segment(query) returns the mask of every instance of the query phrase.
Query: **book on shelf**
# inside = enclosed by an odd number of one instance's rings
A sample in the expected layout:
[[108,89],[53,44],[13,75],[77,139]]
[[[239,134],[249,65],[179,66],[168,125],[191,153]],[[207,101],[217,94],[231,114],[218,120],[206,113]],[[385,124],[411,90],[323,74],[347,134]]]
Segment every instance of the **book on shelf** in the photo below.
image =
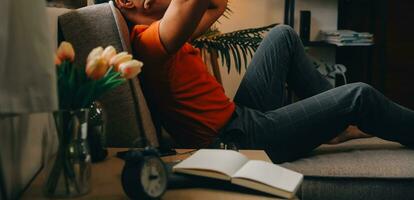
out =
[[173,172],[205,177],[229,181],[233,184],[256,190],[285,198],[293,198],[303,180],[303,175],[294,171],[281,167],[272,163],[258,160],[250,160],[242,154],[233,150],[201,149],[188,158],[173,167]]
[[327,41],[344,42],[362,42],[371,43],[373,42],[373,38],[352,38],[330,37],[325,37],[324,40]]
[[325,30],[322,30],[321,33],[326,36],[332,36],[349,37],[373,37],[373,34],[366,32],[358,32],[350,30],[333,30],[329,31]]
[[365,32],[358,32],[350,30],[334,30],[332,31],[321,31],[321,33],[323,40],[324,41],[328,43],[337,45],[338,46],[369,46],[374,44],[374,39],[373,34]]
[[344,42],[328,41],[323,41],[330,44],[333,44],[340,47],[345,46],[371,46],[375,44],[371,42],[370,43],[366,42]]

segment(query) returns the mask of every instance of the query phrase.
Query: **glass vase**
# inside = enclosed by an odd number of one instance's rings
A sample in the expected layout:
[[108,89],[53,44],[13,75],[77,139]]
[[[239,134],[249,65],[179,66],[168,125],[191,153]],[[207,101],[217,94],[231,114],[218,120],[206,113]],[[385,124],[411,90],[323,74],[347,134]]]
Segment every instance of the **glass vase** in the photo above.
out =
[[86,194],[90,191],[91,165],[91,158],[87,141],[87,130],[89,109],[80,109],[71,111],[69,110],[57,111],[53,113],[58,136],[59,144],[57,153],[55,158],[51,160],[50,164],[46,168],[48,172],[44,188],[44,192],[46,196],[50,197],[67,198],[80,196]]

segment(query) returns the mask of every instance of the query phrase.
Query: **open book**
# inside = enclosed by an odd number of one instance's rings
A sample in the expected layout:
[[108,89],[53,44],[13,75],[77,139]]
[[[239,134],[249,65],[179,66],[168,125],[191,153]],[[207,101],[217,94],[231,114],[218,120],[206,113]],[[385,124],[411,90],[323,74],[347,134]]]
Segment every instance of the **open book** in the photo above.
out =
[[271,163],[257,160],[250,160],[245,156],[238,152],[230,150],[221,150],[203,149],[198,151],[188,158],[173,167],[174,172],[225,180],[229,180],[234,184],[279,196],[287,198],[293,198],[303,179],[303,175]]

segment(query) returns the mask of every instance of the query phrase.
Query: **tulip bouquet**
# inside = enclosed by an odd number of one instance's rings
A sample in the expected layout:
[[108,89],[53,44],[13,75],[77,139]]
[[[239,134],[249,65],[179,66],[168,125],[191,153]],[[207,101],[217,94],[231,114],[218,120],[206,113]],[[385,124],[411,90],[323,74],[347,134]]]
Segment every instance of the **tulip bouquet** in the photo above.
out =
[[126,82],[126,79],[130,79],[136,76],[141,70],[143,63],[139,61],[132,59],[132,55],[125,52],[117,53],[113,46],[109,46],[104,49],[103,47],[98,47],[92,50],[88,56],[86,62],[86,67],[80,67],[73,64],[75,57],[75,52],[71,44],[67,42],[62,42],[57,51],[55,58],[55,63],[57,67],[59,106],[61,110],[72,110],[89,107],[96,99],[106,92]]
[[86,142],[87,132],[87,125],[89,120],[88,113],[89,109],[94,101],[106,92],[126,82],[126,80],[137,76],[140,71],[143,64],[136,60],[132,59],[132,55],[125,52],[117,53],[113,46],[109,46],[105,48],[99,47],[92,50],[88,56],[86,62],[86,67],[80,67],[73,64],[75,57],[75,52],[71,44],[67,42],[62,42],[57,51],[55,58],[57,77],[59,103],[60,111],[53,112],[59,141],[59,148],[53,163],[49,169],[49,175],[45,183],[45,195],[55,197],[72,197],[86,194],[90,188],[90,165],[91,160],[88,145]]

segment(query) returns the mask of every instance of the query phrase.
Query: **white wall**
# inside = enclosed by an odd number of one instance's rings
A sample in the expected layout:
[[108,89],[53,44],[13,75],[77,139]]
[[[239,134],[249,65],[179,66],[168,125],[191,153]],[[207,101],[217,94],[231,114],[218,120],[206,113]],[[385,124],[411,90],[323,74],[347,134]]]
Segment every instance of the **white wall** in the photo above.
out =
[[[274,23],[283,23],[284,9],[284,0],[230,0],[230,7],[234,12],[229,19],[224,18],[220,19],[221,24],[216,24],[222,32],[227,32],[247,28],[257,27],[267,25]],[[320,29],[328,30],[337,28],[337,0],[296,0],[296,7],[295,24],[297,31],[299,24],[299,10],[310,10],[312,14],[311,40],[318,39],[318,34]],[[244,71],[239,75],[233,68],[230,74],[227,73],[226,67],[221,67],[221,72],[223,79],[223,85],[228,96],[232,98],[237,90],[243,75]],[[325,58],[329,60],[331,58]]]

